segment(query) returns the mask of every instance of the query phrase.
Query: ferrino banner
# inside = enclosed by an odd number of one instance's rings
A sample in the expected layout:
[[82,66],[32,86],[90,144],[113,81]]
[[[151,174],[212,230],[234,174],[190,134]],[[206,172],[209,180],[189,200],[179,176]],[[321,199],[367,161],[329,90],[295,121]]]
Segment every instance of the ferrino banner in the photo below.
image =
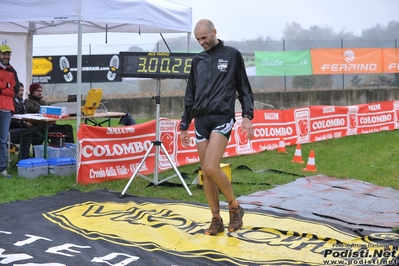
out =
[[386,48],[382,50],[383,52],[383,72],[386,73],[398,73],[399,71],[399,49],[397,48]]
[[[247,140],[241,129],[242,118],[240,113],[236,113],[236,122],[233,128],[224,156],[228,157],[261,152],[267,150],[276,150],[279,146],[280,137],[287,146],[299,143],[308,143],[359,134],[365,134],[382,131],[399,129],[399,101],[386,101],[350,106],[313,106],[301,108],[282,110],[256,110],[253,121],[254,129],[254,136],[251,142]],[[131,126],[111,127],[99,127],[82,124],[77,135],[79,142],[79,159],[77,182],[81,184],[97,183],[119,179],[130,178],[140,164],[144,156],[149,149],[156,136],[156,119],[148,122]],[[171,158],[177,166],[199,163],[196,147],[193,123],[192,122],[189,129],[190,139],[189,147],[183,147],[180,142],[179,120],[160,118],[159,124],[160,138]],[[161,151],[158,155],[158,166],[155,165],[156,150],[152,149],[138,173],[144,175],[153,173],[156,166],[161,171],[172,169],[167,156]]]
[[355,49],[312,49],[311,51],[313,74],[363,74],[382,73],[383,71],[382,49],[378,48],[357,48]]

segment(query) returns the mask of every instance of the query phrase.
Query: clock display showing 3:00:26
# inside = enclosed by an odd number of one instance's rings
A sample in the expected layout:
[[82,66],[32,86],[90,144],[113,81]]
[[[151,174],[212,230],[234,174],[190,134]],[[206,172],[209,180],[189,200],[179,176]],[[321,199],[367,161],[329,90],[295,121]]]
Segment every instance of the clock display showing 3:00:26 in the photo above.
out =
[[166,78],[174,78],[187,79],[190,72],[192,59],[195,54],[187,53],[178,53],[156,52],[120,52],[121,67],[119,76],[123,77]]

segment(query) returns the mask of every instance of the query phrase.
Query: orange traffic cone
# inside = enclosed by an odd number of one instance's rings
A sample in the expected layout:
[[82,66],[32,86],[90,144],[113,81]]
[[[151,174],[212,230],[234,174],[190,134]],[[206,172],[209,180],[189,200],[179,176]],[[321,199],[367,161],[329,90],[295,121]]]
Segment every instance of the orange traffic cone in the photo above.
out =
[[292,162],[296,162],[297,163],[303,164],[305,162],[302,160],[301,145],[302,144],[297,144],[293,160],[292,161]]
[[302,170],[307,171],[316,172],[317,170],[315,165],[315,161],[314,152],[315,151],[311,150],[309,156],[308,161],[306,166],[307,167]]
[[278,149],[278,153],[287,153],[285,146],[284,140],[283,137],[280,137],[279,145]]

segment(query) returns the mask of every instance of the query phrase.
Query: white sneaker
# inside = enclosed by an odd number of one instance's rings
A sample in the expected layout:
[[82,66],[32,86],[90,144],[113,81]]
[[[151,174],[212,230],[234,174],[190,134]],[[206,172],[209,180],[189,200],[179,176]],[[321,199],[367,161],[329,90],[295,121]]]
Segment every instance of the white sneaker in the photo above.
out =
[[1,172],[1,176],[5,178],[11,178],[11,176],[12,175],[8,174],[9,173],[5,170]]

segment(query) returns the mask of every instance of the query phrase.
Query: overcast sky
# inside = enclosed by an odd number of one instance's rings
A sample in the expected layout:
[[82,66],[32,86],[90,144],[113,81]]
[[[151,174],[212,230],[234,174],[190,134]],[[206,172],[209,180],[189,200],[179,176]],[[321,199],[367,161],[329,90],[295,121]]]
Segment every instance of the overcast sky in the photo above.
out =
[[[213,21],[218,32],[217,37],[223,40],[246,40],[269,36],[276,40],[282,39],[286,23],[298,22],[305,30],[314,25],[322,27],[327,26],[331,27],[335,33],[342,31],[351,32],[359,36],[363,29],[368,29],[378,24],[385,26],[392,20],[399,21],[399,0],[171,0],[171,2],[192,7],[193,28],[197,21],[203,18],[207,18]],[[141,36],[136,33],[128,34],[108,33],[108,44],[152,44],[159,40],[159,34],[142,34]],[[59,46],[72,46],[77,44],[77,36],[60,36],[56,38],[47,36],[34,35],[34,47]],[[83,39],[83,45],[93,44],[91,45],[105,44],[104,34],[84,34]],[[165,38],[177,36],[178,35],[164,34]],[[399,38],[399,36],[392,36],[392,38]]]

